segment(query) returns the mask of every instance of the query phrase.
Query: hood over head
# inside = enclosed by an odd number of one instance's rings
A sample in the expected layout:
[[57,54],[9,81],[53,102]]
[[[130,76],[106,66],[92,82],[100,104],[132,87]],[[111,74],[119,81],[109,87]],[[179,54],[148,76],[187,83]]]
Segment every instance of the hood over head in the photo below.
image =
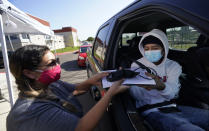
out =
[[163,49],[164,47],[165,54],[164,58],[162,62],[163,63],[167,57],[169,48],[168,41],[166,34],[162,31],[158,29],[154,29],[149,32],[145,34],[144,34],[139,43],[139,50],[141,53],[144,58],[144,54],[145,55],[143,44],[144,46],[143,41],[143,40],[149,36],[153,36],[159,39],[162,43]]

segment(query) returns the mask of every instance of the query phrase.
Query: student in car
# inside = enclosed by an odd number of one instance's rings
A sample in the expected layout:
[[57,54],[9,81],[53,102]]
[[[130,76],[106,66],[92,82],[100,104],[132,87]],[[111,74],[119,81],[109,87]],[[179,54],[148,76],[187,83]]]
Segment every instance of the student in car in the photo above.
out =
[[92,85],[97,85],[101,84],[101,79],[109,74],[107,73],[100,73],[93,76],[87,80],[79,84],[71,84],[64,82],[60,80],[61,71],[61,67],[57,62],[54,55],[47,46],[33,45],[27,45],[16,50],[10,59],[10,69],[16,80],[17,87],[19,90],[19,96],[15,104],[12,108],[10,112],[7,117],[7,131],[75,131],[90,131],[94,129],[102,115],[105,111],[110,102],[112,97],[118,93],[128,88],[128,86],[119,86],[123,81],[118,81],[113,84],[109,89],[106,94],[89,112],[82,116],[82,109],[80,104],[76,98],[75,95],[81,92],[89,90]]
[[[137,61],[143,64],[152,70],[153,74],[149,73],[145,74],[155,80],[156,85],[150,85],[132,86],[130,89],[130,93],[136,101],[136,106],[145,118],[153,127],[153,128],[161,131],[176,130],[182,130],[186,131],[190,130],[201,131],[205,129],[209,130],[209,120],[208,122],[209,111],[196,108],[189,107],[183,106],[176,107],[176,104],[168,102],[178,96],[178,93],[180,88],[179,77],[182,72],[182,68],[178,63],[167,58],[169,46],[168,48],[168,41],[167,37],[164,32],[158,29],[153,29],[153,30],[143,35],[142,39],[140,41],[139,45],[139,49],[143,57]],[[139,67],[135,61],[131,66],[132,68]]]

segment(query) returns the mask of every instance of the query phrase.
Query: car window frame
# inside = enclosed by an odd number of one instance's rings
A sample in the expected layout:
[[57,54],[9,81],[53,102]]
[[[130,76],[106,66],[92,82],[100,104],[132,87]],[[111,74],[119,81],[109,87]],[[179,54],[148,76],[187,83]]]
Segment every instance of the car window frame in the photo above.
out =
[[[201,34],[205,34],[205,32],[201,32],[199,28],[200,27],[195,26],[192,22],[185,20],[189,17],[187,13],[186,15],[185,12],[181,11],[185,14],[178,15],[180,16],[176,16],[171,12],[166,9],[158,8],[149,9],[151,8],[151,7],[140,10],[135,10],[135,11],[125,15],[126,16],[119,16],[121,17],[117,18],[118,23],[117,23],[118,25],[119,26],[114,29],[118,31],[116,32],[119,32],[117,36],[113,36],[116,38],[113,38],[112,42],[115,43],[117,43],[116,46],[113,51],[114,52],[112,60],[113,66],[112,64],[111,68],[115,68],[116,66],[116,60],[118,45],[119,45],[118,43],[120,39],[120,37],[125,27],[124,25],[129,25],[127,24],[135,18],[133,17],[137,17],[137,18],[141,17],[141,19],[142,19],[148,16],[152,13],[152,14],[157,12],[158,13],[162,13],[171,17],[182,23],[195,29]],[[185,15],[185,18],[182,18],[182,15]],[[121,23],[122,25],[122,26],[120,25]],[[173,10],[175,9],[170,9]],[[178,12],[180,11],[175,11]],[[109,64],[108,66],[110,66]]]
[[[107,43],[106,45],[106,39],[108,35],[109,31],[108,31],[110,27],[110,24],[108,23],[104,25],[98,30],[98,31],[93,44],[92,52],[92,56],[95,62],[100,69],[104,68],[105,58],[107,51],[106,53],[107,49],[107,45],[106,47]],[[101,53],[104,52],[104,48],[106,48],[105,51],[103,63],[100,63],[95,56],[95,51],[94,53],[95,47],[95,45],[97,41],[97,37],[99,36],[100,31],[103,31],[101,30],[105,28],[106,26],[107,28],[107,34],[106,32],[104,42],[102,46],[102,50]],[[103,54],[99,55],[102,56],[102,55]]]

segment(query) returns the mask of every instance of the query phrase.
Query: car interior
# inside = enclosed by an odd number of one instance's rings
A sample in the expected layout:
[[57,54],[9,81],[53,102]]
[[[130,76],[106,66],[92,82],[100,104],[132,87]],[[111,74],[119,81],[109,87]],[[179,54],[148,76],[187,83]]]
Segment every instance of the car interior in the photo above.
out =
[[[208,75],[201,64],[198,57],[197,50],[201,48],[209,47],[209,38],[199,32],[190,26],[166,14],[160,12],[158,13],[151,13],[150,14],[142,17],[138,17],[130,18],[130,20],[126,20],[123,24],[124,28],[121,28],[118,39],[117,50],[115,56],[115,68],[123,67],[124,68],[129,68],[134,60],[140,59],[142,56],[138,49],[138,45],[143,34],[155,28],[160,29],[165,32],[169,36],[169,30],[176,29],[178,32],[180,28],[186,32],[186,29],[190,29],[194,32],[194,31],[198,32],[192,40],[195,43],[186,45],[186,48],[179,48],[186,44],[186,41],[182,40],[177,42],[173,41],[174,45],[176,44],[178,48],[175,48],[175,46],[169,48],[168,58],[177,62],[182,66],[182,70],[183,72],[179,79],[180,79],[181,87],[179,94],[179,97],[174,101],[178,104],[192,106],[209,110],[209,79]],[[128,114],[129,118],[133,119],[134,123],[140,127],[140,122],[138,122],[144,118],[137,118],[133,115],[133,112],[137,112],[137,109],[135,107],[135,102],[128,92],[125,93],[120,96],[121,102],[126,108],[126,113]],[[150,125],[151,124],[146,124],[146,121],[144,121],[145,126],[150,130],[153,130]],[[189,34],[187,38],[192,37]],[[169,44],[171,44],[172,40],[171,42],[169,38]]]

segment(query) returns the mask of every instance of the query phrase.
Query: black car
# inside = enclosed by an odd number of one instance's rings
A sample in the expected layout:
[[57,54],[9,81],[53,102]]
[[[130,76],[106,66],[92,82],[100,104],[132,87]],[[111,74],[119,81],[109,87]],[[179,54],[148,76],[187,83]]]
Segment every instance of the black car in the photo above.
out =
[[[140,0],[142,1],[136,0],[131,4],[108,20],[99,28],[93,44],[93,49],[87,53],[87,74],[89,77],[96,73],[106,70],[115,69],[119,68],[121,66],[126,68],[130,67],[131,63],[130,59],[135,60],[142,58],[138,49],[138,44],[142,35],[147,32],[155,28],[160,29],[166,33],[169,40],[169,45],[170,47],[168,57],[170,59],[178,62],[183,68],[183,72],[180,78],[181,86],[179,97],[176,101],[179,104],[192,106],[200,108],[209,109],[209,79],[202,66],[196,53],[196,50],[200,48],[207,48],[209,45],[209,7],[208,9],[209,1],[207,0],[193,0],[189,1],[185,0]],[[134,101],[130,96],[128,92],[116,96],[113,100],[107,112],[113,120],[111,123],[115,130],[125,131],[146,130],[152,130],[152,124],[145,121],[140,116],[135,107]],[[105,92],[103,88],[93,86],[91,92],[91,93],[96,102],[103,96]]]

